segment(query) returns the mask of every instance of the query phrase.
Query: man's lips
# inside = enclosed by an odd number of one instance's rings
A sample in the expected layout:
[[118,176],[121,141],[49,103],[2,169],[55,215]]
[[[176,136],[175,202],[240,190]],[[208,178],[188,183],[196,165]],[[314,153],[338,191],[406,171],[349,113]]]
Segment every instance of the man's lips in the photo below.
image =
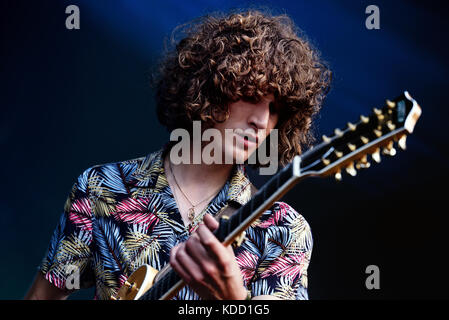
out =
[[258,140],[258,137],[256,135],[240,133],[237,132],[236,134],[243,138],[246,141],[253,142],[251,143],[257,144]]

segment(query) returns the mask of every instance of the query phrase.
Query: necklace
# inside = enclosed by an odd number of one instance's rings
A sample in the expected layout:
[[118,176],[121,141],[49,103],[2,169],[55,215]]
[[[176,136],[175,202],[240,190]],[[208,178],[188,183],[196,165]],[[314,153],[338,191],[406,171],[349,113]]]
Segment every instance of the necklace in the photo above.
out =
[[[183,191],[179,185],[174,174],[173,169],[172,171],[171,161],[167,161],[169,162],[169,166],[170,172],[177,187],[181,192],[185,198],[189,203],[191,206],[188,210],[188,219],[191,221],[193,221],[196,215],[195,212],[195,207],[200,204],[209,199],[216,194],[219,189],[215,191],[210,195],[194,205]],[[176,197],[174,193],[175,199]]]

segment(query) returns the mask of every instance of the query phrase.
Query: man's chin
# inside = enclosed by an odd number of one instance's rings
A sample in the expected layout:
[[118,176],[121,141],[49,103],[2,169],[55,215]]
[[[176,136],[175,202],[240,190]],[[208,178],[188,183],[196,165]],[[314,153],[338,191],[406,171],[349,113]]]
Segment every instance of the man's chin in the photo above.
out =
[[[248,148],[245,149],[244,146],[236,146],[234,150],[232,152],[232,164],[243,164],[247,161],[249,157],[255,150],[256,149],[252,148],[248,150]],[[230,153],[229,152],[226,156],[228,160],[229,158]]]
[[251,151],[245,150],[239,150],[234,157],[234,160],[236,164],[243,164],[247,161],[250,156],[255,150],[249,150]]

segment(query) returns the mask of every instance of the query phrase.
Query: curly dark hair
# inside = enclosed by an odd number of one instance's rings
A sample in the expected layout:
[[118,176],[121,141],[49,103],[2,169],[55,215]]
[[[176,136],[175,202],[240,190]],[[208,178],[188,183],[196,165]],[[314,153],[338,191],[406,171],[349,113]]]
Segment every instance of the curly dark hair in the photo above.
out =
[[[204,16],[177,27],[173,32],[171,38],[172,50],[168,49],[159,66],[158,72],[153,84],[156,88],[156,104],[159,121],[170,130],[181,128],[191,131],[193,120],[201,120],[204,128],[212,127],[214,123],[225,121],[228,116],[228,105],[239,100],[257,102],[263,96],[273,93],[279,108],[279,120],[276,127],[279,131],[279,163],[284,165],[313,141],[311,130],[312,119],[319,111],[329,88],[331,73],[325,64],[320,58],[319,54],[303,36],[298,36],[299,30],[285,13],[276,16],[256,10],[247,10],[228,14],[218,13]],[[179,42],[174,39],[178,31],[182,31],[184,36]]]

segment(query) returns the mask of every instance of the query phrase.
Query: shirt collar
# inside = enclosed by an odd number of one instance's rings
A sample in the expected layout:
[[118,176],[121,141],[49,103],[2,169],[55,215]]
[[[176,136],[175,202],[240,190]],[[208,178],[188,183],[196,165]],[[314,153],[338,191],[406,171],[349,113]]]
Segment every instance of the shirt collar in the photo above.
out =
[[[160,192],[162,187],[166,185],[166,178],[163,172],[163,158],[165,154],[165,147],[155,152],[148,154],[138,166],[134,172],[132,173],[133,183],[132,193],[134,197],[145,197],[155,192]],[[247,175],[244,165],[239,164],[234,166],[230,176],[230,182],[227,197],[227,203],[236,206],[242,206],[250,200],[251,196],[251,192],[250,181]]]

